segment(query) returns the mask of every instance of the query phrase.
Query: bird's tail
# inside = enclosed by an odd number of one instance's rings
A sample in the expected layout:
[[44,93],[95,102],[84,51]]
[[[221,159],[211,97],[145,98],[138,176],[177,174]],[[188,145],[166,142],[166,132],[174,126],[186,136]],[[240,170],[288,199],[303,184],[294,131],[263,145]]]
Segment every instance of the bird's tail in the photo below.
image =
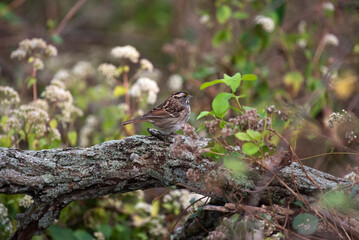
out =
[[138,118],[133,119],[123,122],[122,125],[123,126],[130,124],[138,123],[141,122],[145,121],[142,117],[138,117]]

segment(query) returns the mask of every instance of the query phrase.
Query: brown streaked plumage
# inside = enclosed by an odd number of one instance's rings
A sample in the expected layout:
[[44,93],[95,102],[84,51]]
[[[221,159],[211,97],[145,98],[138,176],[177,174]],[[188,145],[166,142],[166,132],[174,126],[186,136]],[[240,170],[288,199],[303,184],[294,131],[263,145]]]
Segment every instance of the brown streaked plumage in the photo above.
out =
[[182,125],[188,121],[191,111],[190,107],[189,100],[192,96],[185,92],[176,92],[171,95],[168,99],[161,104],[157,106],[142,116],[137,118],[126,121],[121,124],[124,126],[130,124],[142,122],[146,121],[151,123],[159,130],[163,133],[168,134],[176,132]]

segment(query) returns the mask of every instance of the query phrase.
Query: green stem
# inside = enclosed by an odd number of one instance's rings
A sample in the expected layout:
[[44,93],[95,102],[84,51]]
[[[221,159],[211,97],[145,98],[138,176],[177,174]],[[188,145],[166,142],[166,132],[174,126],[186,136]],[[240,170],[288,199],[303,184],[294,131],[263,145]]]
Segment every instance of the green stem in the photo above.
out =
[[[35,83],[37,82],[33,83],[33,99],[34,101],[37,100],[37,83]],[[34,66],[33,65],[32,76],[32,77],[36,79],[36,70]]]
[[242,113],[246,112],[242,105],[240,103],[238,99],[238,97],[233,94],[235,98],[237,103],[239,106],[239,108],[244,112]]

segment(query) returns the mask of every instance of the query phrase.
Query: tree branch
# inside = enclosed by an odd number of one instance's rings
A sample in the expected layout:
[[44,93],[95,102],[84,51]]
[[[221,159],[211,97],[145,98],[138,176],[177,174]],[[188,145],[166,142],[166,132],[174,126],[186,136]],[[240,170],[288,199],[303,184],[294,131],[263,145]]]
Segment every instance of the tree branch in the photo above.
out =
[[[194,139],[183,136],[177,136],[171,141],[165,142],[150,136],[134,136],[119,140],[110,141],[87,148],[52,149],[37,151],[27,151],[16,149],[0,148],[0,193],[11,194],[27,193],[34,198],[34,202],[25,213],[17,215],[18,228],[11,239],[30,239],[35,234],[40,234],[58,218],[62,209],[74,200],[96,198],[104,195],[116,193],[123,193],[135,190],[177,185],[205,195],[210,196],[223,202],[236,202],[244,204],[258,189],[258,184],[265,179],[257,168],[249,169],[247,173],[239,178],[234,177],[228,170],[206,159],[201,158],[201,148],[207,145],[209,140],[204,138]],[[296,163],[280,170],[276,175],[294,190],[293,175],[300,194],[309,201],[314,200],[319,191]],[[344,184],[347,185],[351,183],[305,166],[306,171],[320,187],[322,191],[335,189]],[[274,180],[263,189],[272,194],[272,202],[277,203],[285,197],[292,194],[278,181]],[[268,202],[268,194],[260,194],[258,202]],[[193,173],[197,174],[194,178]]]

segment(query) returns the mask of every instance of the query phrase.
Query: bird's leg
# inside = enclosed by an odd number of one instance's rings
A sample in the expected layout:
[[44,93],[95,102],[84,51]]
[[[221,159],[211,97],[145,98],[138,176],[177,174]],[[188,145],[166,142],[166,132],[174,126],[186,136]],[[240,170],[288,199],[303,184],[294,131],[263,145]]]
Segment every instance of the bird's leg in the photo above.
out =
[[165,141],[169,140],[169,138],[174,134],[166,134],[159,131],[155,129],[149,128],[147,128],[147,131],[153,136],[163,141]]

